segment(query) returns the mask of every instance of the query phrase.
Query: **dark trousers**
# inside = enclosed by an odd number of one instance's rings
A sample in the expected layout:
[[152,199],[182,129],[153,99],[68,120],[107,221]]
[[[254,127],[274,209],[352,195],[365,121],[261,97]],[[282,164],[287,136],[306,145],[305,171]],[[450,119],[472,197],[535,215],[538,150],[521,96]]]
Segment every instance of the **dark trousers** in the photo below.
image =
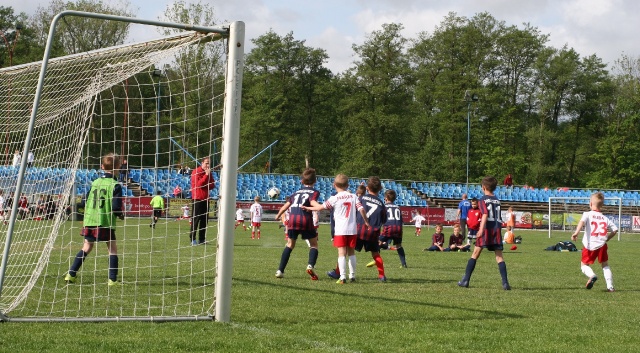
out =
[[198,230],[198,242],[202,244],[205,240],[206,234],[206,229],[208,217],[208,200],[193,200],[193,204],[192,211],[193,219],[191,223],[190,240],[196,240],[196,233]]

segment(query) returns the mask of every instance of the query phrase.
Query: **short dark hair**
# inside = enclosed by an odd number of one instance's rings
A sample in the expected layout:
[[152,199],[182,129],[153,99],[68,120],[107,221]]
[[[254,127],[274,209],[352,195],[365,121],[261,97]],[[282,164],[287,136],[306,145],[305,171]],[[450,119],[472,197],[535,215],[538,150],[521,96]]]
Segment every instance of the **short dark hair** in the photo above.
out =
[[316,170],[312,168],[306,168],[302,173],[302,178],[301,182],[305,185],[312,185],[316,183]]
[[483,178],[481,183],[483,187],[491,192],[494,192],[497,186],[497,182],[498,183],[496,178],[492,176],[487,176]]
[[105,171],[112,171],[120,168],[120,158],[113,153],[109,153],[102,158],[102,165]]
[[394,202],[396,199],[397,195],[395,190],[389,189],[387,190],[386,190],[384,194],[385,198],[391,202]]
[[363,185],[361,184],[357,186],[356,191],[356,195],[357,195],[361,196],[366,194],[366,187]]
[[368,188],[370,192],[378,194],[382,188],[381,181],[379,177],[377,176],[370,176],[368,179],[367,184],[367,188]]

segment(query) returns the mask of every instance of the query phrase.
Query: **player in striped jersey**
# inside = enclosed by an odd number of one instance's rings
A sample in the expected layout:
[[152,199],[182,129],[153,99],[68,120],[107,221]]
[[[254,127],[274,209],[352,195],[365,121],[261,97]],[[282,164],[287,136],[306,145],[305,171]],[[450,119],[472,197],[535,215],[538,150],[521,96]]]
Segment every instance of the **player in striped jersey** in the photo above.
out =
[[494,194],[497,185],[497,181],[493,176],[488,176],[483,179],[481,184],[484,195],[479,201],[479,208],[482,216],[475,247],[466,267],[465,273],[458,285],[462,287],[468,287],[471,276],[475,268],[476,262],[480,255],[483,249],[495,252],[496,261],[502,278],[502,285],[504,290],[510,290],[511,288],[508,281],[506,265],[502,255],[503,250],[501,228],[502,223],[500,206],[500,202]]
[[306,272],[310,275],[312,280],[318,280],[314,267],[316,263],[318,255],[317,235],[313,223],[312,213],[307,211],[304,207],[315,206],[321,206],[317,201],[319,197],[319,191],[313,188],[316,182],[316,169],[308,168],[303,171],[301,178],[302,188],[297,191],[288,197],[286,202],[281,208],[276,216],[277,221],[288,210],[290,211],[289,218],[287,225],[287,244],[284,249],[281,258],[280,264],[275,276],[278,278],[283,278],[285,269],[288,263],[291,253],[295,247],[296,241],[299,235],[304,239],[309,239],[309,259]]
[[405,252],[402,246],[403,224],[401,211],[398,205],[394,204],[397,196],[395,190],[390,189],[385,192],[385,205],[387,213],[387,220],[382,230],[380,238],[380,244],[383,249],[389,248],[392,242],[396,249],[400,259],[402,268],[407,268]]
[[367,193],[360,197],[359,200],[365,210],[368,221],[368,225],[364,223],[364,218],[358,214],[356,215],[357,223],[357,232],[358,238],[356,244],[355,250],[359,252],[364,248],[365,252],[371,252],[373,261],[366,266],[369,267],[376,266],[378,270],[378,279],[383,282],[386,282],[383,260],[380,255],[379,238],[382,229],[387,220],[387,215],[385,205],[378,195],[382,187],[379,177],[375,176],[368,177],[366,188]]

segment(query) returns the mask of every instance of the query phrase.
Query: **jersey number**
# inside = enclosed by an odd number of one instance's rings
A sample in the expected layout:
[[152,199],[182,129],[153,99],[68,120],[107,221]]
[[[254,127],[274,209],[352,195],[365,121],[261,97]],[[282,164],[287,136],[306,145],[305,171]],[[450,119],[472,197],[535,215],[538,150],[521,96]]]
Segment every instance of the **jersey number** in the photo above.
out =
[[[99,191],[99,197],[98,195],[98,191],[97,189],[93,189],[93,209],[99,208],[103,208],[105,204],[106,198],[107,190],[101,188]],[[99,207],[97,207],[97,202],[99,198],[100,202]]]
[[392,221],[401,219],[401,212],[399,208],[387,208],[388,214],[388,220]]
[[592,231],[591,234],[593,236],[606,236],[607,234],[607,223],[605,222],[591,222],[591,227]]
[[310,195],[306,194],[296,194],[293,202],[291,206],[292,207],[299,207],[305,204]]

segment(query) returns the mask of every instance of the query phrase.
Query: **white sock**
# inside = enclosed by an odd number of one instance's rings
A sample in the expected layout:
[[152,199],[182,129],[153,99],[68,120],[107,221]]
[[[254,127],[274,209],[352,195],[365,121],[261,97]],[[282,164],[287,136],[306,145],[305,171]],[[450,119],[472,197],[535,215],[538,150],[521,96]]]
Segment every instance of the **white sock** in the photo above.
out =
[[356,268],[356,257],[355,255],[351,255],[350,257],[349,255],[349,264],[350,274],[350,278],[355,278]]
[[609,266],[604,266],[603,269],[604,276],[606,283],[608,289],[614,288],[613,283],[612,271],[611,270]]
[[590,266],[586,265],[581,265],[581,269],[584,274],[588,277],[590,278],[594,276],[595,276],[595,274],[591,268]]
[[346,277],[345,273],[347,265],[346,262],[346,257],[344,256],[339,256],[338,259],[338,266],[340,273],[340,279],[346,279]]

